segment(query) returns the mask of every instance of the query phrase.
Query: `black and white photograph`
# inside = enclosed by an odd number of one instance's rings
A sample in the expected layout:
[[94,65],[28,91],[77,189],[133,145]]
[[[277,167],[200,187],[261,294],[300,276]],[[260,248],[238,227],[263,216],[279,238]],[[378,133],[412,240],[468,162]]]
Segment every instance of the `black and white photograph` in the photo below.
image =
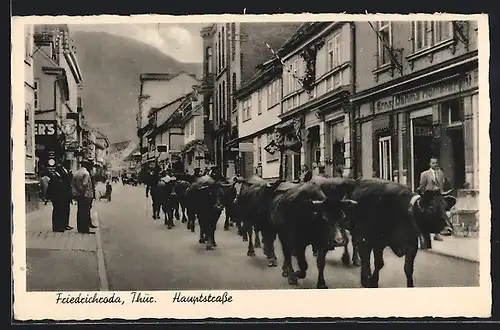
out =
[[[375,15],[266,15],[160,16],[14,17],[12,30],[13,62],[13,254],[15,315],[23,319],[53,319],[254,317],[489,316],[491,304],[489,166],[489,36],[487,15]],[[328,307],[327,301],[345,301]]]

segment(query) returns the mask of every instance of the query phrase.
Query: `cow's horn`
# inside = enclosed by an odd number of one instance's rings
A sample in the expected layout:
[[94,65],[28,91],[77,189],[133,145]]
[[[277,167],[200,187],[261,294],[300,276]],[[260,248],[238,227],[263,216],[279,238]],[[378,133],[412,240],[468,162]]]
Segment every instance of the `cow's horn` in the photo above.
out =
[[344,203],[352,205],[357,205],[358,203],[357,201],[349,199],[342,199],[341,202]]
[[313,205],[318,205],[323,203],[325,201],[323,200],[314,200],[312,201]]

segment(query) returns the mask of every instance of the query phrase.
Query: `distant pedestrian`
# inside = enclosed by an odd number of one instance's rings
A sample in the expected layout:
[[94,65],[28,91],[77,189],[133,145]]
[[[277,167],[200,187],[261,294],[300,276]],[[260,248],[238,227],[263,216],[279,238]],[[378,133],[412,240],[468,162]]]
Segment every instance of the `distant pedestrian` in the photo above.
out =
[[312,178],[312,173],[307,166],[308,165],[303,165],[302,170],[302,180],[303,182],[307,182],[311,180]]
[[326,173],[326,169],[324,165],[320,165],[318,168],[318,176],[324,177],[326,178],[331,177]]
[[47,205],[49,199],[47,194],[48,188],[50,182],[50,178],[47,172],[44,172],[44,173],[40,180],[41,195],[43,202],[44,200],[44,205]]
[[341,165],[337,165],[339,166],[336,166],[334,175],[335,177],[339,177],[342,178],[343,176],[343,166]]
[[77,220],[77,228],[78,232],[86,234],[95,234],[89,229],[91,226],[91,211],[92,201],[94,197],[94,190],[92,184],[92,179],[90,174],[91,168],[91,164],[88,162],[82,162],[82,166],[75,174],[73,178],[73,192],[78,203]]
[[112,186],[109,180],[107,180],[106,183],[106,189],[105,193],[107,197],[108,202],[111,202],[112,188]]
[[72,201],[71,174],[63,165],[58,165],[52,176],[50,179],[47,194],[52,203],[53,208],[52,217],[52,230],[56,232],[62,232],[73,229],[69,224],[70,205]]

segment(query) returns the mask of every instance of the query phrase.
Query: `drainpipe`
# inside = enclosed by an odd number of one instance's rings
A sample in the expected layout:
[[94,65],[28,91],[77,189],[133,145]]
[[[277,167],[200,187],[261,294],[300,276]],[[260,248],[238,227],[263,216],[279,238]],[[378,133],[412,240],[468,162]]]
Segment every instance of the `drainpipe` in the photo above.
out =
[[[355,108],[351,103],[349,108],[350,124],[350,142],[351,172],[353,178],[357,178],[358,170],[357,149],[357,139],[355,117]],[[356,92],[356,35],[355,22],[350,22],[351,42],[351,91],[351,96],[354,96]]]
[[[283,149],[282,151],[280,147],[280,156],[279,175],[279,181],[287,179],[285,173],[286,169],[286,165],[284,163],[284,154]],[[283,78],[283,73],[282,71],[280,78],[280,114],[283,114],[283,81],[282,76]],[[284,69],[283,67],[282,70]]]

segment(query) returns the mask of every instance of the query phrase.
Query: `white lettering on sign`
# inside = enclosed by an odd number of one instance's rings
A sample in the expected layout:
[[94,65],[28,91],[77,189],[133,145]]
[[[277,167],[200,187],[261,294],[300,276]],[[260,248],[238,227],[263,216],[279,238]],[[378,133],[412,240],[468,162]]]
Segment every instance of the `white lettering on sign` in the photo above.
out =
[[478,71],[468,72],[465,76],[457,77],[448,80],[442,83],[426,87],[416,90],[394,95],[393,106],[394,109],[403,107],[418,103],[427,101],[457,93],[461,91],[467,90],[478,86]]
[[55,123],[49,122],[36,122],[34,127],[35,133],[35,135],[40,136],[50,136],[55,135],[56,131],[56,128]]

